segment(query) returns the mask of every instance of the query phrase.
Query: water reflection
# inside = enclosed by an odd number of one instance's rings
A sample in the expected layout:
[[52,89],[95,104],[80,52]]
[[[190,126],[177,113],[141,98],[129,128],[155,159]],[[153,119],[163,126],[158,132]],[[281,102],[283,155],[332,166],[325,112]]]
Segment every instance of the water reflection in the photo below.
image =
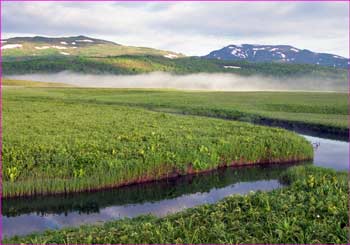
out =
[[[22,198],[3,200],[2,212],[3,216],[3,235],[7,236],[28,234],[32,232],[91,223],[101,222],[126,217],[132,217],[150,213],[158,216],[162,216],[188,208],[207,203],[214,203],[231,194],[242,194],[259,190],[266,191],[282,187],[277,178],[291,165],[271,165],[269,166],[259,166],[221,169],[205,174],[185,176],[175,179],[125,187],[97,192],[43,197],[27,198]],[[349,170],[349,143],[345,142],[303,135],[308,140],[316,145],[313,164],[319,166],[341,170]]]
[[349,170],[349,142],[339,141],[304,135],[302,135],[314,145],[314,157],[313,161],[314,165],[337,170]]
[[280,166],[275,165],[271,166],[260,166],[241,168],[227,168],[204,174],[187,176],[175,179],[150,183],[91,193],[85,193],[63,196],[36,197],[28,199],[20,198],[4,200],[3,205],[3,235],[8,236],[19,234],[26,234],[35,231],[99,222],[125,217],[134,217],[143,214],[152,214],[161,216],[206,203],[214,203],[229,195],[236,193],[241,194],[259,190],[272,190],[281,186],[277,179],[290,165]]

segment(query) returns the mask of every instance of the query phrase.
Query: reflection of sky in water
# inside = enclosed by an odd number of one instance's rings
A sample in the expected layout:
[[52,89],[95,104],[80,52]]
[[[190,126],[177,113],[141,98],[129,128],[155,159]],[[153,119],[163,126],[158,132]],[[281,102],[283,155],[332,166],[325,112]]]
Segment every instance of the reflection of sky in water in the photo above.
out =
[[[169,213],[173,213],[181,210],[185,208],[189,208],[206,203],[214,203],[222,199],[227,196],[235,193],[240,194],[244,194],[250,191],[265,190],[270,190],[281,187],[277,180],[259,180],[261,181],[241,182],[221,188],[214,188],[207,192],[199,192],[191,194],[186,194],[170,199],[165,199],[160,201],[121,205],[118,205],[101,208],[99,213],[90,213],[68,212],[67,215],[49,214],[42,216],[34,213],[21,215],[14,217],[3,217],[3,235],[8,236],[16,234],[27,234],[36,231],[42,231],[46,229],[53,229],[68,226],[75,226],[85,224],[101,222],[124,217],[135,217],[144,214],[153,214],[159,216],[163,216]],[[349,159],[349,143],[340,141],[325,139],[309,136],[303,136],[313,143],[321,143],[315,150],[314,165],[331,168],[338,170],[344,170],[348,169]]]
[[17,234],[26,234],[34,232],[49,229],[61,228],[59,224],[53,220],[40,216],[30,214],[26,214],[24,215],[19,216],[12,218],[2,217],[3,226],[2,227],[2,232],[3,236],[9,236]]
[[341,141],[325,139],[321,138],[303,135],[304,137],[312,143],[320,143],[318,147],[313,151],[315,152],[314,157],[314,165],[328,168],[332,168],[338,170],[349,170],[349,142],[345,142]]
[[184,195],[176,198],[163,200],[155,202],[148,202],[141,204],[131,204],[102,208],[99,213],[85,214],[80,214],[77,212],[72,212],[65,215],[51,215],[40,216],[33,214],[22,215],[15,217],[3,217],[4,228],[3,231],[3,235],[8,236],[16,234],[27,234],[36,231],[41,231],[47,229],[52,229],[67,226],[75,226],[84,224],[100,222],[125,217],[135,217],[144,214],[153,214],[157,216],[164,216],[167,214],[176,212],[186,208],[188,208],[207,203],[213,203],[231,194],[244,194],[250,191],[265,190],[271,190],[280,187],[278,180],[262,180],[264,181],[244,182],[231,185],[221,188],[214,188],[207,192]]

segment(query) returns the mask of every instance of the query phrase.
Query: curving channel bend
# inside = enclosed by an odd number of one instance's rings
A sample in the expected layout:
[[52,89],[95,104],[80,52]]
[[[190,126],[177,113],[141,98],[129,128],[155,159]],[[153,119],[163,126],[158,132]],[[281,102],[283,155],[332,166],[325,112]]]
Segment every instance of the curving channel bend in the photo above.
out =
[[[229,168],[221,169],[208,173],[181,177],[176,179],[160,181],[138,185],[134,185],[121,188],[90,193],[83,193],[64,196],[52,196],[29,198],[22,198],[3,200],[2,207],[3,236],[23,235],[34,232],[38,232],[50,229],[58,229],[63,227],[90,224],[126,217],[133,217],[145,214],[152,214],[158,216],[162,216],[195,206],[208,203],[214,203],[229,195],[236,194],[243,194],[253,191],[267,191],[284,186],[277,180],[281,173],[293,165],[268,165],[239,168]],[[298,164],[312,164],[337,170],[349,170],[349,142],[346,142],[303,135],[308,140],[314,144],[314,161]]]

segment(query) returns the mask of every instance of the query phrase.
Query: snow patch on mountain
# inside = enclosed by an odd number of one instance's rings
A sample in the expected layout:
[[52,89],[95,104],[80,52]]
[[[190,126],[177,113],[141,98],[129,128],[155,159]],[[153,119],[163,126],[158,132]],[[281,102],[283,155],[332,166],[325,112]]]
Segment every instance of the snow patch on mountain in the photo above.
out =
[[225,69],[239,69],[242,67],[236,66],[224,66]]
[[24,46],[20,44],[6,44],[2,46],[1,45],[1,50],[10,49],[21,48]]
[[276,53],[279,54],[283,59],[287,57],[286,56],[284,53],[278,52]]
[[51,48],[48,46],[42,46],[40,47],[35,47],[35,49],[39,50],[43,50]]
[[232,54],[238,57],[242,58],[246,58],[246,54],[239,48],[236,48],[232,50],[231,53]]
[[61,46],[60,46],[54,45],[56,46],[50,46],[53,48],[62,50],[60,49],[67,49],[67,47]]
[[87,39],[83,39],[81,40],[74,40],[77,42],[83,42],[92,43],[95,41]]
[[167,54],[163,56],[166,58],[173,59],[179,57],[177,55],[173,54]]
[[257,51],[262,50],[266,50],[266,48],[262,47],[264,48],[254,48],[251,50]]

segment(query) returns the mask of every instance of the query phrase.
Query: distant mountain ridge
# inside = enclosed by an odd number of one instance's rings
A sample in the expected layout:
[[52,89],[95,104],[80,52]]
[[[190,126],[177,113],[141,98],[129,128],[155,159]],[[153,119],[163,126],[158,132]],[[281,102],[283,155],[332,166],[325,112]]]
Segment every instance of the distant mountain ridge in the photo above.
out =
[[[347,85],[347,70],[337,62],[335,67],[328,64],[328,66],[313,64],[299,64],[300,58],[296,55],[308,52],[285,45],[273,46],[269,45],[230,45],[219,52],[215,51],[206,57],[187,56],[175,52],[144,47],[127,46],[112,42],[80,35],[81,36],[59,37],[52,38],[39,36],[31,37],[17,37],[1,40],[2,66],[3,75],[27,74],[36,73],[54,73],[66,71],[88,74],[111,74],[124,75],[141,74],[155,72],[166,72],[176,74],[215,73],[229,73],[244,76],[258,75],[279,78],[294,78],[307,77],[315,80],[320,79],[329,80],[331,84],[342,86],[342,91]],[[347,59],[340,57],[333,57],[347,64]]]
[[93,38],[87,36],[79,35],[80,36],[60,37],[45,37],[41,36],[27,37],[15,37],[1,40],[1,44],[2,56],[4,60],[12,60],[33,58],[53,56],[55,57],[60,56],[98,57],[102,57],[126,55],[149,55],[162,56],[166,58],[172,59],[185,56],[184,55],[170,51],[154,49],[153,48],[129,46],[119,44],[114,42]]
[[303,49],[299,49],[295,47],[287,45],[268,45],[246,44],[240,45],[230,45],[218,50],[212,51],[207,55],[202,58],[228,60],[238,61],[261,62],[274,62],[298,64],[311,64],[315,65],[328,66],[338,68],[347,68],[349,60],[347,58],[336,55],[325,53],[319,53],[313,52],[309,50]]
[[[78,35],[80,36],[62,37],[46,37],[42,36],[26,37],[15,37],[2,40],[2,43],[2,44],[13,44],[29,42],[34,43],[39,43],[37,44],[44,43],[58,44],[71,45],[78,46],[90,44],[110,44],[119,45],[119,44],[109,41],[87,37],[88,36]],[[3,42],[4,40],[6,42],[4,43]]]
[[[15,37],[1,40],[1,47],[3,60],[13,60],[33,58],[53,56],[69,56],[92,57],[105,57],[125,55],[149,55],[162,56],[169,59],[184,57],[185,55],[173,52],[144,47],[138,47],[122,45],[114,42],[89,37],[82,35],[77,36],[63,37],[46,37],[42,36],[26,37]],[[225,61],[240,61],[274,63],[301,64],[307,64],[325,66],[337,68],[347,68],[349,59],[337,55],[324,53],[317,53],[305,49],[301,49],[288,45],[270,45],[248,44],[230,45],[218,50],[212,51],[207,55],[200,57],[206,59],[216,59]]]

